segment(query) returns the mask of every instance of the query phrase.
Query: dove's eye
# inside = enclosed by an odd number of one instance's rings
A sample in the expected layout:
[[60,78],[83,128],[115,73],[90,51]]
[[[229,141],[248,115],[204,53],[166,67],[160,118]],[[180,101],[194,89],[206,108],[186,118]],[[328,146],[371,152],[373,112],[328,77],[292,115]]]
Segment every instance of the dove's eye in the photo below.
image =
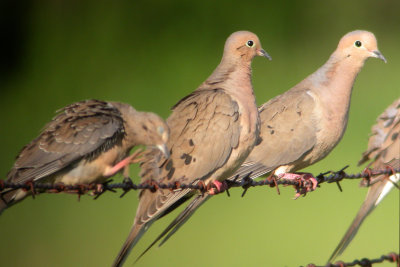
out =
[[248,40],[250,41],[247,41],[246,45],[249,47],[253,47],[254,46],[254,42],[252,40]]
[[361,47],[362,45],[361,41],[358,41],[358,40],[353,44],[357,47]]

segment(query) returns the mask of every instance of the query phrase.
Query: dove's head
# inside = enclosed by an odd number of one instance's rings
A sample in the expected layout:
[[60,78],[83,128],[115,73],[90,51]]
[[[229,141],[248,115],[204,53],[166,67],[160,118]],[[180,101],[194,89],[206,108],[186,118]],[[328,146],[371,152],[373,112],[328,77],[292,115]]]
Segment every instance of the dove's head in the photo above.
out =
[[262,56],[267,58],[271,60],[271,58],[266,51],[262,49],[261,44],[258,37],[254,33],[246,31],[239,31],[235,32],[229,36],[225,44],[224,53],[224,57],[227,57],[231,59],[240,60],[247,62],[251,62],[252,59],[256,56]]
[[151,112],[140,112],[136,111],[133,107],[127,104],[116,102],[111,102],[111,104],[119,109],[123,118],[126,137],[128,144],[133,145],[139,145],[152,146],[157,148],[163,153],[165,157],[169,158],[169,150],[167,144],[169,137],[169,127],[163,119],[157,115]]
[[157,115],[153,113],[149,112],[139,112],[143,115],[136,127],[141,127],[141,131],[138,132],[144,133],[142,137],[137,137],[142,140],[142,144],[148,146],[153,146],[159,149],[164,155],[167,159],[169,156],[169,150],[167,144],[169,137],[169,128],[165,121]]
[[349,58],[357,60],[363,63],[367,59],[371,57],[378,58],[382,60],[386,63],[386,59],[378,49],[377,41],[373,33],[367,31],[357,30],[352,32],[348,33],[344,36],[342,38],[339,43],[336,51],[340,53],[344,58]]

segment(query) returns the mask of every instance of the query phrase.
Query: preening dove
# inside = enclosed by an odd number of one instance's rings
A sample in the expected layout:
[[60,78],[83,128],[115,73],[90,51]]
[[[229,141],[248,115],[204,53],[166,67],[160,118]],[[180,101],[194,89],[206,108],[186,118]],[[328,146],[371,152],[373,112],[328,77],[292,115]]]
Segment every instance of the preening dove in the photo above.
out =
[[[354,31],[345,35],[340,41],[337,48],[325,64],[312,74],[295,86],[283,94],[276,97],[259,107],[261,127],[260,131],[261,143],[255,147],[240,169],[228,180],[241,179],[247,176],[253,179],[263,175],[274,175],[279,178],[310,178],[311,174],[295,174],[291,173],[313,164],[327,156],[343,136],[347,123],[351,92],[356,77],[367,59],[371,57],[379,58],[386,62],[386,58],[378,51],[376,38],[372,33],[365,31]],[[211,195],[205,194],[196,197],[185,209],[158,237],[147,250],[167,234],[160,245],[170,238]],[[307,192],[298,192],[297,196]]]
[[[358,164],[362,164],[370,159],[371,161],[367,166],[376,169],[380,169],[391,168],[396,169],[400,168],[400,99],[398,99],[391,105],[378,117],[377,122],[372,128],[372,134],[369,140],[367,151],[363,153],[362,158]],[[384,175],[378,176],[371,180],[369,184],[373,184],[369,189],[366,197],[361,207],[353,221],[337,247],[331,256],[329,262],[333,261],[337,257],[342,254],[355,236],[363,221],[374,209],[390,191],[400,179],[400,174],[397,173],[389,177]],[[367,181],[363,180],[360,185],[367,186]]]
[[[153,113],[139,112],[127,104],[112,102],[105,102],[97,100],[88,100],[72,104],[60,110],[58,115],[47,125],[39,136],[23,148],[17,157],[14,165],[8,174],[7,181],[16,183],[41,182],[63,183],[67,185],[96,183],[103,182],[109,177],[124,169],[124,174],[128,175],[128,168],[135,154],[128,156],[131,149],[137,145],[155,146],[168,155],[166,144],[169,134],[168,126],[160,117]],[[29,191],[5,189],[0,195],[0,211],[9,206],[21,200],[32,192]]]
[[[224,180],[232,175],[240,166],[253,148],[259,136],[259,117],[251,83],[251,62],[256,55],[270,57],[261,47],[260,41],[255,34],[245,31],[240,31],[232,34],[226,41],[223,56],[221,62],[208,79],[204,82],[193,92],[179,101],[173,108],[167,123],[171,130],[171,134],[168,143],[170,150],[170,159],[159,157],[159,161],[155,163],[151,161],[142,164],[142,177],[143,181],[151,179],[161,182],[203,183],[207,185],[211,183],[219,188]],[[112,266],[121,266],[132,248],[138,241],[148,227],[157,219],[175,208],[194,195],[197,191],[188,189],[176,191],[158,189],[155,193],[145,190],[140,193],[140,199],[133,225],[128,237],[114,262]],[[159,166],[158,173],[154,171],[154,165]]]

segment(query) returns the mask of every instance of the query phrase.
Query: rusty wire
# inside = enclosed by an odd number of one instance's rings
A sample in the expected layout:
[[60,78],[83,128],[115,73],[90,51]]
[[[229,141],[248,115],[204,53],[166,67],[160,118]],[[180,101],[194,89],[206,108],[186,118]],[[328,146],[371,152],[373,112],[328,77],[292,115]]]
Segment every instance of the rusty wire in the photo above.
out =
[[[41,193],[45,192],[50,193],[67,192],[71,193],[84,194],[92,191],[97,197],[107,191],[117,192],[114,189],[121,189],[124,191],[121,197],[131,190],[150,190],[154,192],[159,189],[164,189],[177,190],[190,188],[204,192],[208,191],[212,186],[211,184],[206,186],[204,183],[188,184],[176,182],[164,183],[157,182],[152,180],[138,184],[134,184],[131,180],[126,180],[121,183],[110,183],[112,180],[102,184],[86,184],[70,185],[34,182],[22,183],[16,183],[0,180],[0,191],[7,189],[22,189],[31,191],[33,195],[38,191]],[[339,182],[345,179],[367,179],[368,181],[372,178],[379,175],[391,175],[396,173],[400,173],[400,169],[387,168],[382,170],[367,169],[360,173],[353,174],[349,174],[345,172],[346,167],[336,172],[331,171],[319,174],[316,178],[318,186],[323,183],[337,183],[341,191]],[[260,181],[255,181],[247,177],[239,180],[228,181],[228,188],[235,187],[241,187],[245,190],[243,194],[251,187],[268,185],[272,187],[276,185],[291,185],[298,189],[307,188],[312,186],[310,181],[282,179],[277,180],[268,178]]]
[[305,267],[346,267],[355,266],[370,267],[374,264],[378,263],[382,263],[386,261],[394,263],[398,263],[397,264],[398,267],[400,263],[400,254],[397,254],[392,252],[386,255],[382,255],[380,258],[372,259],[364,258],[360,260],[355,260],[352,262],[348,262],[338,261],[334,263],[329,263],[325,265],[321,265],[309,264]]
[[[46,183],[36,183],[30,182],[22,184],[8,182],[0,179],[0,192],[6,189],[23,189],[32,192],[33,197],[38,189],[42,193],[57,193],[61,192],[76,193],[80,196],[85,193],[92,192],[96,195],[95,199],[107,191],[117,192],[114,189],[121,189],[125,192],[119,197],[123,196],[128,192],[132,190],[150,190],[154,192],[159,189],[164,189],[177,190],[189,188],[205,192],[211,188],[203,183],[193,184],[186,184],[177,182],[171,183],[159,183],[154,181],[150,181],[138,184],[134,184],[131,180],[126,180],[122,183],[114,183],[110,180],[102,184],[88,184],[70,185]],[[343,171],[349,166],[347,166],[336,172],[331,171],[322,173],[315,177],[319,185],[323,183],[336,183],[341,191],[339,182],[345,179],[366,179],[368,185],[371,178],[381,175],[385,175],[388,177],[391,175],[400,173],[400,168],[396,169],[389,167],[382,170],[366,169],[360,173],[350,174]],[[305,187],[310,187],[311,182],[299,180],[295,180],[281,179],[277,180],[268,178],[261,181],[255,181],[247,177],[240,180],[229,181],[228,187],[242,187],[244,190],[243,196],[247,189],[251,187],[268,185],[272,187],[278,185],[291,185],[298,189]],[[325,265],[317,265],[310,263],[305,267],[346,267],[355,266],[370,267],[374,264],[381,263],[386,261],[396,263],[397,266],[400,267],[400,254],[390,253],[379,258],[373,259],[364,258],[360,260],[356,260],[349,262],[338,261],[334,263],[329,263]]]

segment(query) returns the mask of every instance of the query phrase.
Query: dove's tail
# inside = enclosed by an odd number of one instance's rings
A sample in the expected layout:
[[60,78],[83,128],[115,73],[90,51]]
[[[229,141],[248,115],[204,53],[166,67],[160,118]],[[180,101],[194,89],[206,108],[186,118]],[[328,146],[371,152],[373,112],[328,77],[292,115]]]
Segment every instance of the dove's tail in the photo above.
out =
[[332,262],[335,258],[341,255],[350,243],[357,233],[360,227],[364,220],[374,209],[378,204],[394,186],[394,185],[399,179],[400,175],[396,174],[391,177],[392,182],[385,179],[377,183],[370,187],[366,197],[361,207],[353,221],[347,231],[327,262]]
[[112,265],[112,267],[119,267],[123,265],[128,256],[130,251],[136,244],[149,226],[148,224],[151,223],[150,221],[149,223],[141,224],[142,225],[135,224],[133,225],[129,234],[125,242],[119,252]]
[[160,240],[164,237],[165,237],[159,245],[160,246],[166,242],[193,214],[210,196],[207,194],[203,194],[205,195],[200,195],[193,199],[191,203],[176,217],[158,237],[148,246],[144,252],[143,251],[136,260],[135,262],[136,262],[151,248]]
[[0,214],[7,208],[17,203],[23,199],[28,195],[28,192],[20,189],[14,190],[7,189],[1,192],[0,193]]
[[163,237],[168,233],[168,235],[163,239],[159,245],[160,246],[161,246],[175,233],[176,233],[183,224],[187,222],[194,213],[204,202],[208,200],[211,196],[207,194],[203,194],[198,196],[194,199],[192,201],[171,223],[157,239],[156,241],[157,241]]

